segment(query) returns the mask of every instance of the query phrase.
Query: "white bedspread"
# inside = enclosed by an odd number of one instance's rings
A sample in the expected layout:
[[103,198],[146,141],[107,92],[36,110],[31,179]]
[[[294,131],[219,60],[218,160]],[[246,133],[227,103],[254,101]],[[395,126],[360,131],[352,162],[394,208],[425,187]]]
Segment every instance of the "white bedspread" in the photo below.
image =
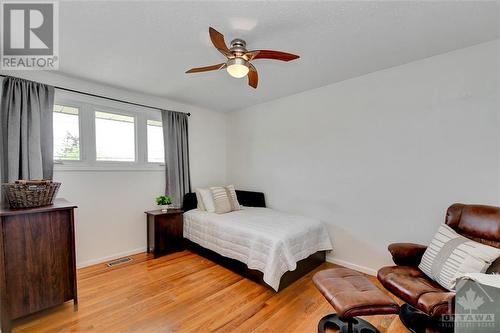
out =
[[281,277],[285,272],[295,270],[297,262],[318,251],[333,249],[326,227],[320,221],[310,218],[285,213],[266,208],[245,207],[241,210],[223,214],[211,213],[195,209],[184,213],[184,237],[196,243],[221,255],[243,262],[250,268],[263,272],[263,280],[274,289],[278,290]]

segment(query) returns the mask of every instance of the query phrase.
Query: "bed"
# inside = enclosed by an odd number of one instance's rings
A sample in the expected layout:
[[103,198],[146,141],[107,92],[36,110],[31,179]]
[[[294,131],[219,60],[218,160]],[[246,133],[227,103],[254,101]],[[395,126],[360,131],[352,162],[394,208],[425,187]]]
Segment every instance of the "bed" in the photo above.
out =
[[325,251],[333,249],[326,228],[323,223],[314,219],[280,212],[266,207],[263,192],[236,191],[239,203],[245,207],[241,210],[223,214],[210,213],[196,209],[196,195],[189,193],[184,200],[184,236],[187,247],[196,252],[246,277],[263,284],[277,291],[284,288],[325,261]]

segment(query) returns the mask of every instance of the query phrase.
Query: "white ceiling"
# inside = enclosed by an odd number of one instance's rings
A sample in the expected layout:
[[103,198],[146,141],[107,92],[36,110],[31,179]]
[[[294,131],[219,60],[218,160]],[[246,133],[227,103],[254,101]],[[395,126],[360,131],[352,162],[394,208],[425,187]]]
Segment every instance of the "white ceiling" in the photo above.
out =
[[[60,71],[64,74],[163,97],[220,111],[230,111],[423,58],[495,39],[500,38],[500,2],[379,2],[328,2],[324,1],[278,2],[185,2],[150,1],[124,2],[79,2],[60,2]],[[289,63],[265,60],[253,61],[259,72],[259,86],[257,90],[250,88],[245,79],[234,79],[224,71],[188,75],[183,73],[189,68],[220,63],[225,59],[212,46],[208,37],[208,26],[212,26],[224,34],[227,42],[236,37],[245,38],[249,49],[274,49],[299,54],[302,58]]]

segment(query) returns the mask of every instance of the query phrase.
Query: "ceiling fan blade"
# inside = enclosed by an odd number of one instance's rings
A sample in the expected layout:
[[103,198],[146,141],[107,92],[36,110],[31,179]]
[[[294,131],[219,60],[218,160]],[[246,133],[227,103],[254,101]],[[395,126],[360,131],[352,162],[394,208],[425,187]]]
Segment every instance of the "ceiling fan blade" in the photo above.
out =
[[224,37],[220,32],[211,27],[209,27],[209,34],[212,42],[215,47],[220,52],[228,58],[233,56],[233,55],[230,51],[225,42]]
[[247,75],[248,77],[248,84],[252,87],[256,89],[258,84],[258,74],[256,68],[251,64],[249,64],[249,71]]
[[194,73],[210,71],[223,69],[224,68],[226,67],[226,63],[220,63],[222,64],[218,64],[210,66],[203,67],[193,68],[185,72],[188,73]]
[[251,54],[255,54],[252,59],[254,60],[257,59],[270,59],[275,60],[286,61],[286,62],[300,58],[298,55],[293,54],[279,51],[267,50],[255,50],[253,51],[247,52],[246,55]]
[[251,61],[252,60],[257,56],[260,51],[258,50],[254,50],[256,51],[250,51],[244,54],[243,57],[246,58],[247,61]]

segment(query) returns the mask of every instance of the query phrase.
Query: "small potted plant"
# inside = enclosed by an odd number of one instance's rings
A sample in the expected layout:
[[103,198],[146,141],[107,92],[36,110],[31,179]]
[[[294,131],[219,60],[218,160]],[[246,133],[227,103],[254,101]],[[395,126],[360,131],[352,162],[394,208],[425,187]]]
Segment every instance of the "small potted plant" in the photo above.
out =
[[170,196],[163,195],[159,195],[161,196],[156,197],[156,202],[159,207],[163,212],[167,212],[170,205],[171,205],[172,201]]

